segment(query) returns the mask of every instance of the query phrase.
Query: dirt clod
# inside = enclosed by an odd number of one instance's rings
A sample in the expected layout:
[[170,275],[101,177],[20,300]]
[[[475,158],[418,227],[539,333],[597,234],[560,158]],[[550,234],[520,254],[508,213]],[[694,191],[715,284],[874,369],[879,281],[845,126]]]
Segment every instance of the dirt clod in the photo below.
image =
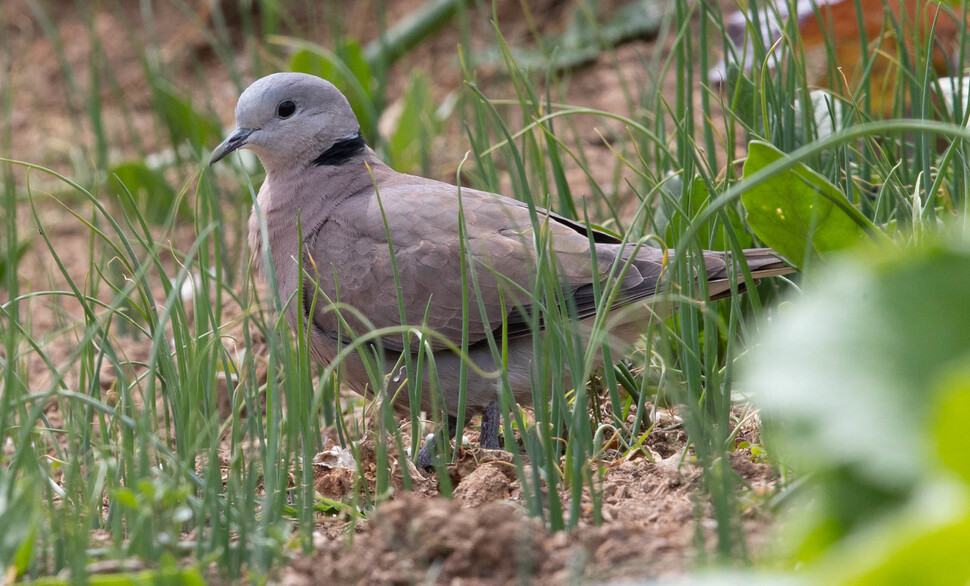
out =
[[463,479],[452,495],[466,507],[476,507],[488,502],[504,499],[508,494],[511,481],[502,469],[501,464],[489,463],[479,467]]
[[[340,543],[331,543],[314,557],[297,560],[284,574],[282,583],[350,583],[391,584],[433,582],[449,582],[460,577],[476,583],[503,583],[512,581],[523,568],[541,563],[545,556],[541,546],[543,534],[540,524],[508,504],[489,503],[477,509],[463,509],[457,502],[437,499],[431,500],[412,494],[402,494],[399,498],[380,506],[372,519],[370,533],[357,538],[350,553]],[[301,575],[309,578],[309,582],[296,579]],[[372,560],[366,564],[360,563],[361,559]]]
[[473,473],[480,467],[489,463],[495,463],[502,472],[507,476],[510,481],[515,480],[516,474],[511,452],[503,450],[491,450],[476,448],[461,450],[455,462],[448,467],[449,475],[453,486],[459,486],[466,477]]

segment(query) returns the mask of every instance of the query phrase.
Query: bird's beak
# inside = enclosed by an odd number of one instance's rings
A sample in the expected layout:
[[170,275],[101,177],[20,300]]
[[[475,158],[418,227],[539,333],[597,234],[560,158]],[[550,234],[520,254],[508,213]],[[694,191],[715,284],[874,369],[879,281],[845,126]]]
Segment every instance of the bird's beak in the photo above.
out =
[[238,128],[230,134],[225,141],[220,144],[212,153],[210,158],[209,165],[213,165],[234,151],[246,145],[246,142],[250,135],[254,133],[257,129],[245,128]]

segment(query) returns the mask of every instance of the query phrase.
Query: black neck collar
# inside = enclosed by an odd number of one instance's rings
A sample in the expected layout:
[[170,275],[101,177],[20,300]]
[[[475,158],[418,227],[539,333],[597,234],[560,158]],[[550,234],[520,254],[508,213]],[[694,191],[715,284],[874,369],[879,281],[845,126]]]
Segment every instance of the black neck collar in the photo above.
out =
[[344,163],[364,150],[366,143],[359,130],[355,136],[337,141],[312,161],[312,164],[319,166],[337,166]]

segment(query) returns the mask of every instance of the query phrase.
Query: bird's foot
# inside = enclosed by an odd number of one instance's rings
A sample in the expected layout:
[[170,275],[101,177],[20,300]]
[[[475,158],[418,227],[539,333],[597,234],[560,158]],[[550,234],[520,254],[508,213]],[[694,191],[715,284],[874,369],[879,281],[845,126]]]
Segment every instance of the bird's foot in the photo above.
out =
[[429,435],[425,443],[418,453],[417,466],[423,469],[428,469],[434,466],[438,450],[437,449],[439,442],[443,445],[447,444],[457,434],[457,418],[449,415],[447,428],[441,428],[433,435]]
[[429,434],[423,446],[418,453],[417,463],[417,467],[421,469],[428,469],[433,467],[436,452],[435,439],[434,435]]
[[491,402],[483,408],[482,415],[482,421],[480,431],[480,446],[484,449],[500,449],[499,436],[499,424],[500,420],[498,403],[497,400]]

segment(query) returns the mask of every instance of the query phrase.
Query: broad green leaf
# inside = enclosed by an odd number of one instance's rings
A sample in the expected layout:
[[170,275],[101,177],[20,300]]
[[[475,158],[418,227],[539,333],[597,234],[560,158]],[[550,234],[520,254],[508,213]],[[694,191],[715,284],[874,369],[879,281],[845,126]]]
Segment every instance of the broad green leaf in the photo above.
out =
[[[706,183],[699,177],[695,177],[686,188],[680,177],[673,177],[664,182],[661,187],[666,204],[658,208],[654,218],[655,230],[668,242],[676,242],[678,238],[677,227],[670,221],[679,215],[686,215],[689,222],[694,222],[699,215],[706,210],[712,199]],[[725,217],[732,227],[735,237],[742,248],[752,247],[753,241],[750,232],[744,225],[737,207],[730,205],[724,207],[715,217],[707,220],[698,230],[699,243],[703,248],[717,250],[727,250],[731,247],[724,221]]]
[[130,489],[122,488],[115,491],[113,495],[115,501],[126,507],[133,509],[137,509],[139,505],[138,500],[134,493]]
[[[11,495],[0,495],[0,576],[11,567],[15,568],[17,577],[24,574],[33,552],[34,540],[37,527],[38,509],[33,491],[26,490],[15,484]],[[7,482],[12,482],[9,475],[1,475],[0,480]]]
[[14,555],[11,565],[16,569],[18,576],[23,576],[27,571],[34,554],[34,548],[37,529],[37,522],[28,522],[29,532]]
[[156,112],[160,115],[168,130],[173,147],[176,147],[187,141],[197,153],[221,140],[222,130],[219,121],[209,116],[201,114],[193,106],[190,98],[179,94],[175,88],[160,80],[156,80],[152,85],[153,105]]
[[731,62],[725,65],[727,81],[726,80],[727,94],[732,106],[730,112],[740,120],[747,128],[761,129],[764,125],[762,113],[762,94],[752,79],[742,71],[736,63]]
[[938,388],[938,394],[935,425],[930,428],[935,436],[938,455],[945,466],[960,476],[965,484],[970,485],[970,436],[967,432],[967,427],[970,422],[970,370],[965,366],[950,375],[946,376]]
[[362,48],[358,41],[354,40],[347,40],[340,45],[339,50],[339,54],[346,65],[362,87],[367,91],[367,95],[372,101],[376,98],[375,94],[376,80],[375,75],[366,59]]
[[131,161],[118,164],[110,170],[111,182],[111,188],[129,208],[130,203],[124,195],[124,191],[129,192],[139,211],[150,224],[161,224],[174,212],[186,214],[184,207],[184,200],[179,199],[175,191],[169,185],[160,171],[149,168],[143,161]]
[[430,81],[426,74],[419,72],[411,75],[405,94],[403,109],[396,129],[391,137],[388,147],[391,164],[399,172],[412,173],[420,171],[423,163],[427,160],[431,142],[438,133],[440,126],[436,117],[436,110],[431,91]]
[[[934,437],[933,428],[939,421],[933,408],[940,391],[939,376],[970,357],[970,305],[966,301],[970,285],[970,242],[940,241],[904,251],[892,246],[870,249],[837,261],[778,316],[749,355],[745,388],[753,392],[762,411],[766,442],[773,455],[802,474],[811,474],[814,485],[810,501],[815,504],[802,536],[805,542],[795,548],[800,551],[824,528],[825,539],[811,546],[816,553],[904,504],[931,478],[940,478],[939,459],[929,456],[945,437],[958,433],[966,398],[954,399],[945,427]],[[966,453],[966,439],[940,449],[943,462],[965,475],[966,465],[952,462]]]
[[[848,552],[836,552],[818,575],[817,583],[850,586],[908,586],[916,584],[930,586],[970,583],[970,519],[965,513],[959,514],[955,520],[940,524],[931,512],[920,516],[913,514],[906,515],[897,522],[886,523],[869,539],[856,541]],[[960,503],[952,503],[959,511]]]
[[[867,230],[877,229],[845,197],[837,188],[820,175],[802,164],[797,164],[789,170],[775,174],[767,180],[743,192],[741,199],[747,214],[747,221],[758,238],[801,268],[807,255],[819,255],[847,248],[857,243]],[[749,144],[749,152],[742,175],[747,178],[787,156],[768,143],[754,141]]]

